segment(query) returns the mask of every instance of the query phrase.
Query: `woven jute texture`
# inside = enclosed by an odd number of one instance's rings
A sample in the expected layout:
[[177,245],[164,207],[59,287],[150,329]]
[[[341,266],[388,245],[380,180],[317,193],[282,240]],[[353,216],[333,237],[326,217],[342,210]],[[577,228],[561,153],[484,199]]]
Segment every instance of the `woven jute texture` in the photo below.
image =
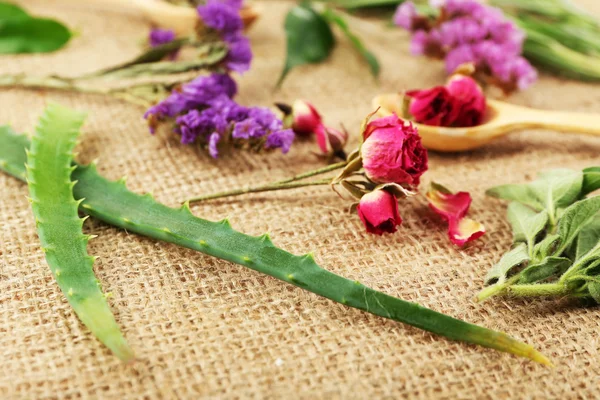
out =
[[[357,216],[348,213],[348,204],[326,187],[241,197],[193,206],[194,214],[214,220],[229,216],[234,227],[249,234],[270,232],[276,244],[297,254],[314,250],[317,261],[327,269],[380,290],[486,327],[501,330],[538,347],[556,363],[556,368],[546,368],[496,351],[455,343],[403,325],[345,307],[256,272],[199,253],[132,234],[90,218],[83,229],[99,236],[89,244],[89,252],[100,257],[94,269],[105,290],[113,293],[111,308],[138,358],[132,365],[123,365],[80,324],[53,279],[41,251],[23,183],[0,173],[0,399],[98,398],[125,399],[226,398],[423,398],[488,398],[541,399],[596,398],[600,380],[600,309],[582,308],[562,300],[521,300],[499,299],[478,305],[472,298],[482,286],[485,272],[511,244],[511,232],[504,218],[505,206],[482,195],[492,185],[529,180],[537,170],[556,167],[580,168],[600,164],[600,139],[531,130],[510,136],[480,150],[457,155],[431,154],[431,167],[424,181],[437,180],[457,190],[471,191],[474,201],[470,216],[483,222],[490,233],[462,251],[450,245],[443,225],[428,210],[422,199],[401,203],[404,224],[397,234],[380,237],[366,234]],[[191,147],[182,146],[167,132],[149,135],[138,107],[98,96],[19,90],[0,91],[0,123],[11,123],[18,131],[31,132],[46,103],[52,100],[89,113],[79,148],[79,162],[99,159],[99,172],[112,179],[127,175],[129,188],[137,192],[152,191],[158,200],[173,206],[190,196],[283,178],[318,166],[313,143],[299,143],[286,157],[277,153],[258,155],[237,153],[215,161]],[[382,62],[383,72],[379,84],[370,77],[367,68],[343,39],[327,64],[295,69],[279,92],[274,90],[274,82],[282,66],[285,46],[281,26],[290,2],[262,2],[263,16],[250,33],[256,56],[252,71],[239,79],[241,103],[267,105],[277,100],[311,99],[333,127],[342,123],[356,136],[360,120],[371,111],[370,99],[379,92],[437,85],[445,80],[442,63],[409,56],[407,34],[366,21],[355,26]],[[50,55],[1,57],[0,73],[79,74],[124,61],[136,53],[149,28],[144,21],[117,13],[60,8],[41,2],[27,4],[32,12],[59,17],[81,33],[64,50]],[[529,91],[510,97],[511,102],[549,109],[600,112],[600,86],[555,78],[545,74]],[[579,3],[599,15],[597,0]]]

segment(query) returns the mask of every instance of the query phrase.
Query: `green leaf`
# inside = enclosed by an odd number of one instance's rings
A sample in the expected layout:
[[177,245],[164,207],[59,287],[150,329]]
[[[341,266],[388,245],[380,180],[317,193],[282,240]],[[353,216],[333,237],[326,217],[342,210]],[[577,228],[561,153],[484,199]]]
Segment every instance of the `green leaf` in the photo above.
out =
[[280,86],[289,72],[294,68],[301,65],[318,63],[323,61],[328,58],[335,44],[335,40],[331,29],[326,19],[318,13],[308,3],[304,3],[291,9],[286,17],[285,24],[285,30],[287,38],[287,52],[285,65],[281,75],[276,86]]
[[378,78],[380,71],[380,65],[375,55],[367,49],[359,37],[352,32],[349,27],[348,24],[341,14],[339,14],[328,8],[324,11],[323,15],[329,22],[334,23],[339,27],[352,44],[353,46],[366,61],[369,65],[373,76]]
[[583,170],[583,179],[582,196],[585,196],[599,189],[600,189],[600,167],[591,167]]
[[537,213],[530,208],[518,202],[513,202],[509,204],[507,213],[508,219],[513,228],[514,242],[526,242],[530,253],[533,254],[533,249],[535,244],[535,240],[538,234],[546,227],[548,220],[548,215],[546,211],[544,211]]
[[486,191],[486,195],[500,199],[515,201],[528,206],[538,211],[542,211],[544,207],[540,202],[528,184],[507,184],[491,188]]
[[31,53],[40,53],[51,52],[59,49],[65,45],[71,38],[71,32],[63,25],[59,22],[50,19],[32,18],[24,18],[19,18],[4,20],[0,20],[0,53],[8,54]]
[[0,23],[10,19],[27,18],[29,17],[28,13],[23,9],[17,5],[9,3],[0,2]]
[[540,263],[529,266],[520,273],[519,284],[527,284],[542,281],[560,273],[568,268],[571,264],[571,259],[560,257],[547,257]]
[[589,282],[588,285],[588,290],[590,294],[595,301],[600,304],[600,283],[596,282]]
[[566,209],[558,224],[558,232],[560,236],[561,244],[555,253],[557,256],[563,253],[574,241],[587,224],[592,221],[600,210],[600,197],[594,197],[582,200],[572,205]]
[[519,244],[519,245],[503,255],[499,262],[491,268],[485,278],[485,284],[490,285],[495,283],[502,284],[506,279],[509,273],[512,269],[529,261],[529,255],[525,244]]
[[556,209],[570,206],[574,202],[578,199],[581,193],[583,180],[583,172],[566,169],[554,169],[556,170],[547,171],[539,174],[537,179],[530,184],[531,189],[539,200],[545,207],[551,218],[556,214]]
[[556,234],[547,235],[542,241],[535,245],[534,250],[534,258],[536,261],[540,261],[544,259],[553,253],[554,248],[557,246],[560,239],[560,236]]
[[600,242],[600,216],[596,215],[587,225],[585,225],[578,236],[575,255],[575,259],[580,259],[592,249]]

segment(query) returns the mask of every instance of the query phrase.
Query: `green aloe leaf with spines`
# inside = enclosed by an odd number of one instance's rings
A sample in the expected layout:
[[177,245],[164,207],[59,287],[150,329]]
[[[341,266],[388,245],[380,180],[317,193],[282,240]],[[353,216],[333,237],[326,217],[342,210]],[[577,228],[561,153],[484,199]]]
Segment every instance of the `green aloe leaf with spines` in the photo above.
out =
[[[549,360],[530,346],[520,342],[503,333],[477,326],[371,289],[358,282],[341,277],[318,266],[312,255],[297,256],[276,247],[267,234],[257,237],[248,236],[233,229],[227,220],[213,222],[195,217],[187,204],[177,210],[156,202],[150,195],[139,195],[128,190],[122,181],[113,182],[101,177],[94,166],[77,166],[71,177],[79,182],[74,188],[75,199],[81,199],[80,209],[86,213],[115,226],[150,237],[172,243],[248,267],[345,305],[366,311],[375,315],[401,322],[456,340],[476,344],[521,356],[549,365]],[[7,159],[4,149],[7,143],[22,143],[24,139],[0,128],[0,160]],[[21,163],[13,155],[10,161],[13,175]]]
[[[82,226],[85,219],[78,216],[78,208],[84,199],[76,200],[73,195],[73,189],[77,182],[71,180],[72,173],[77,167],[73,165],[73,149],[81,126],[84,120],[83,114],[53,104],[48,106],[39,123],[27,154],[26,177],[29,186],[30,200],[40,241],[48,264],[59,286],[80,319],[92,332],[101,341],[121,359],[127,361],[133,359],[133,353],[123,336],[113,316],[93,270],[94,257],[87,255],[87,244],[91,237],[82,233]],[[16,145],[23,144],[23,138],[10,147],[15,150]],[[13,174],[20,176],[18,169],[13,168]],[[7,164],[16,158],[14,153]]]

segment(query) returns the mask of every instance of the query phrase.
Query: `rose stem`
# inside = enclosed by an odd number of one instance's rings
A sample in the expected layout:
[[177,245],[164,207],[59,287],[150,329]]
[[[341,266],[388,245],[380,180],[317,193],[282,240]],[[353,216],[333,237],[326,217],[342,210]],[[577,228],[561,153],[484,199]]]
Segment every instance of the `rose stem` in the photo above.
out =
[[275,184],[284,184],[292,182],[321,174],[339,169],[344,167],[347,165],[347,161],[343,161],[338,163],[329,165],[325,167],[294,176],[294,177],[274,183]]
[[305,187],[311,186],[328,185],[331,183],[331,179],[324,179],[318,181],[302,182],[274,183],[261,186],[245,188],[222,192],[204,196],[195,197],[188,200],[189,203],[195,203],[220,198],[237,196],[245,194],[280,190],[284,190]]

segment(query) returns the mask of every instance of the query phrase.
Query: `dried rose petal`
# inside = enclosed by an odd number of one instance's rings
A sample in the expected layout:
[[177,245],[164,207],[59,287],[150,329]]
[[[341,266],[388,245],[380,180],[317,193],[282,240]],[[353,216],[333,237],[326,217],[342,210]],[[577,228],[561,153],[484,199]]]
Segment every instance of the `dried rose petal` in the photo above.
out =
[[475,240],[485,234],[485,227],[480,223],[471,219],[465,218],[472,201],[470,194],[466,192],[453,193],[444,187],[433,182],[426,196],[429,202],[430,208],[448,222],[449,227],[448,232],[450,240],[455,244],[461,247],[471,241]]

